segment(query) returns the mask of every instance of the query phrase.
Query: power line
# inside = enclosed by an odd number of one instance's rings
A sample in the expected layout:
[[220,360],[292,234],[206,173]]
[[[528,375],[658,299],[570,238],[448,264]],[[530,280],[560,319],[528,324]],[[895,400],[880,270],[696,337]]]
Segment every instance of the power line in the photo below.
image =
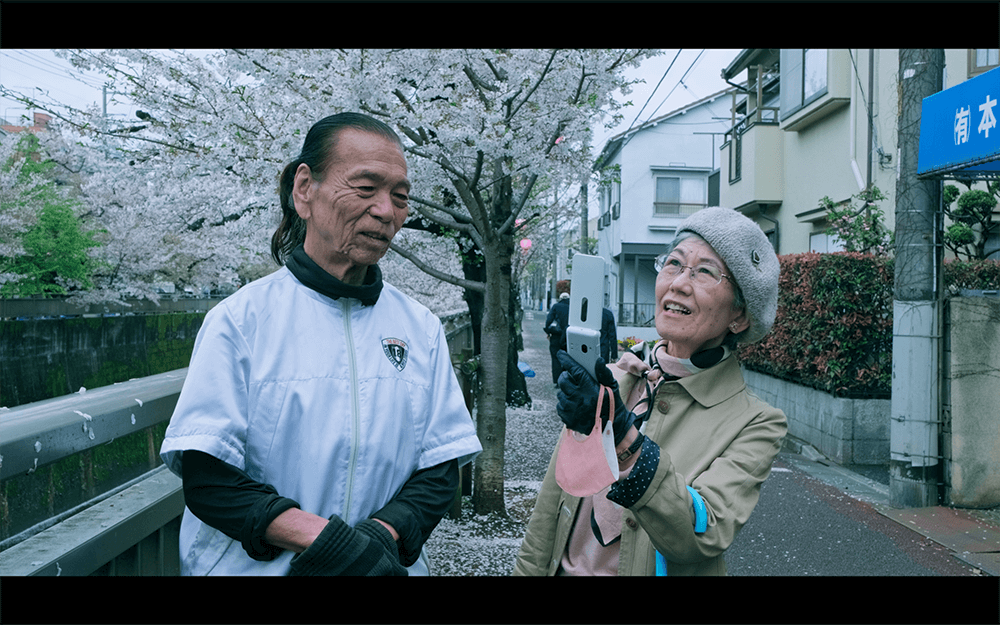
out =
[[[9,54],[10,50],[4,54],[9,59],[38,71],[53,75],[63,79],[69,79],[74,80],[92,88],[100,89],[103,85],[92,78],[73,71],[68,68],[59,66],[43,58],[36,55],[31,55],[24,51],[14,51],[20,53],[31,61],[15,57]],[[45,64],[48,68],[37,65],[35,63]],[[38,80],[38,76],[32,76],[33,79]],[[9,71],[17,72],[8,68]]]
[[669,98],[679,85],[683,84],[683,81],[692,70],[701,58],[705,51],[705,49],[703,49],[692,63],[678,82],[671,90],[651,115],[649,119],[653,118],[665,102]]
[[[703,49],[685,72],[679,81],[674,86],[660,104],[647,119],[644,124],[649,122],[660,108],[672,94],[677,87],[684,80],[700,59],[706,50]],[[679,50],[667,71],[661,79],[657,86],[657,90],[660,84],[666,76],[672,66],[679,56],[681,50]],[[630,136],[627,134],[632,127],[630,124],[629,130],[626,131],[625,135],[625,139],[621,147],[624,148],[634,135]],[[651,94],[649,99],[651,99],[653,94]],[[655,88],[653,93],[657,92]],[[633,120],[633,125],[636,123]],[[638,119],[639,115],[635,118]],[[640,110],[640,116],[642,111]],[[644,104],[643,111],[645,108]]]
[[[92,82],[92,78],[75,72],[70,66],[61,65],[32,52],[27,50],[16,50],[16,52],[29,59],[46,67],[51,68],[51,70],[45,70],[45,68],[35,68],[44,71],[49,71],[84,83],[93,86]],[[30,65],[26,60],[21,62]]]
[[676,61],[683,49],[678,49],[677,53],[665,72],[653,90],[648,97],[646,102],[637,114],[635,118],[624,134],[627,135],[649,103],[663,81]]
[[859,90],[861,94],[861,100],[864,106],[868,120],[869,125],[872,130],[873,142],[872,151],[882,151],[878,129],[874,122],[874,115],[873,111],[869,109],[867,98],[860,80],[860,74],[858,69],[856,60],[853,54],[853,51],[849,49],[848,52],[854,69],[854,73]]

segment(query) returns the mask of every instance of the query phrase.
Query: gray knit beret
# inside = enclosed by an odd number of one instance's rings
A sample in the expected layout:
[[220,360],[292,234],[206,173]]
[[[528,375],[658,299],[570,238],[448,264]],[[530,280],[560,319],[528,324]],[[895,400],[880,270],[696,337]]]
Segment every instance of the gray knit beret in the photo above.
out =
[[760,227],[751,219],[732,209],[721,207],[710,207],[698,211],[683,221],[678,227],[677,236],[686,231],[694,233],[706,241],[725,262],[745,297],[751,324],[749,328],[737,336],[737,341],[743,343],[754,343],[763,338],[771,328],[774,322],[777,308],[779,271],[779,263],[773,247]]

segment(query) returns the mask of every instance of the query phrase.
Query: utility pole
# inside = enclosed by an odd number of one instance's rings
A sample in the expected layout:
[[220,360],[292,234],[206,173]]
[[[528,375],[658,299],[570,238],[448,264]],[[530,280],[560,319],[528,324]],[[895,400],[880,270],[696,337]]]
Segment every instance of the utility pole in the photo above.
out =
[[579,253],[584,254],[591,254],[587,240],[588,230],[587,226],[589,214],[588,199],[588,181],[585,179],[580,188],[581,207],[580,212],[580,238]]
[[901,49],[899,53],[898,158],[895,217],[895,263],[892,388],[890,434],[890,503],[898,508],[935,506],[938,502],[937,484],[941,474],[939,455],[941,325],[940,284],[941,255],[938,240],[938,212],[940,205],[940,181],[917,179],[921,108],[923,98],[940,91],[943,86],[944,51],[937,49]]

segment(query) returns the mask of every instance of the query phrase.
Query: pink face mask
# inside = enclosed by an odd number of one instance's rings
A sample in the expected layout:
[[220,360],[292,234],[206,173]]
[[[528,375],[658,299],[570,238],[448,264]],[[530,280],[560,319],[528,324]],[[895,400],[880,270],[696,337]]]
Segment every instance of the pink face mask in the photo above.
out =
[[590,434],[586,435],[564,428],[557,454],[555,472],[557,483],[565,492],[578,497],[590,496],[602,491],[618,480],[619,473],[612,426],[614,411],[614,398],[609,392],[609,419],[602,432],[600,414],[606,387],[601,387],[595,414],[595,424]]

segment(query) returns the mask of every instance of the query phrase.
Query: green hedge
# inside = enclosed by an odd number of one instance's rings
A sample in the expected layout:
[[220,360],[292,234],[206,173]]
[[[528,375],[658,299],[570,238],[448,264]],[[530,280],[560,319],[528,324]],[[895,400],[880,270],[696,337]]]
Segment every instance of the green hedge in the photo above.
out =
[[1000,261],[994,260],[963,261],[957,260],[946,260],[943,269],[945,285],[959,289],[988,290],[1000,289]]
[[[749,369],[846,397],[888,398],[891,394],[893,302],[893,260],[857,253],[809,254],[780,255],[781,271],[778,308],[774,329],[758,344],[740,347],[740,359]],[[1000,289],[1000,261],[951,261],[944,264],[944,285],[970,289]]]
[[833,254],[796,254],[780,256],[779,302],[775,324],[771,332],[760,342],[740,348],[741,361],[750,369],[842,396],[884,396],[891,387],[892,315],[892,261],[858,253],[849,252]]

